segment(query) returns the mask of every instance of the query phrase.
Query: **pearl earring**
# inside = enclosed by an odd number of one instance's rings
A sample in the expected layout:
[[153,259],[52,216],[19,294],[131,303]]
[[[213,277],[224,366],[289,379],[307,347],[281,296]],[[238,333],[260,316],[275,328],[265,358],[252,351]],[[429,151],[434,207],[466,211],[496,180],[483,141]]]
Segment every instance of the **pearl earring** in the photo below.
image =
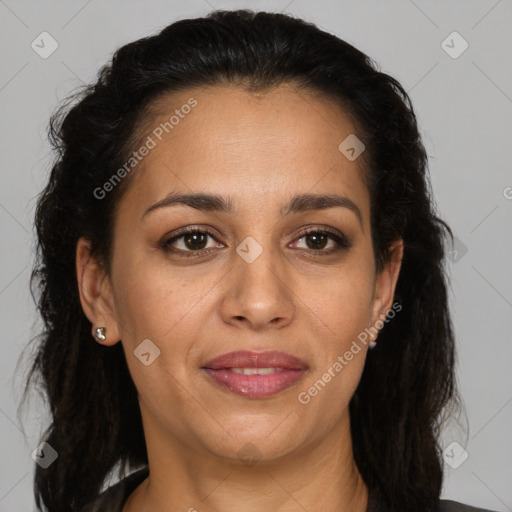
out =
[[106,331],[106,327],[97,327],[95,331],[95,338],[100,342],[104,342],[106,339],[106,334],[105,336]]

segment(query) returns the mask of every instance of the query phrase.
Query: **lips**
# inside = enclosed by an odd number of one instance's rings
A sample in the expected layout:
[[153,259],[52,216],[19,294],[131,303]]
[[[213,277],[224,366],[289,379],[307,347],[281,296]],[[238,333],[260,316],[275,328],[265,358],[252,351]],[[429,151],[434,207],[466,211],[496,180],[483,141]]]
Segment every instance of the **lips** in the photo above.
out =
[[297,383],[308,369],[307,365],[297,357],[282,352],[272,351],[263,352],[237,351],[221,355],[206,363],[202,368],[212,381],[223,388],[236,394],[250,398],[263,398],[275,395]]

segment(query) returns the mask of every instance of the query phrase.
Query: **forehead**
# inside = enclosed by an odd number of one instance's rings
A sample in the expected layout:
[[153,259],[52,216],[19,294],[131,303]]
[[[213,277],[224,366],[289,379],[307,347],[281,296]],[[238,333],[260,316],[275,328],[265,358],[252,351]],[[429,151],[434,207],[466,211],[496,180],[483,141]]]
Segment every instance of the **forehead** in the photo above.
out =
[[364,171],[362,159],[351,161],[339,150],[340,143],[358,130],[339,104],[290,85],[283,85],[263,93],[250,93],[237,86],[216,86],[192,89],[163,96],[153,103],[147,113],[138,137],[140,144],[152,146],[134,171],[133,181],[126,195],[131,196],[131,206],[148,207],[148,201],[157,201],[172,190],[187,193],[199,191],[234,197],[236,210],[248,203],[263,205],[270,201],[283,203],[292,195],[300,193],[341,193],[358,202],[363,214],[369,207],[366,187],[362,178]]

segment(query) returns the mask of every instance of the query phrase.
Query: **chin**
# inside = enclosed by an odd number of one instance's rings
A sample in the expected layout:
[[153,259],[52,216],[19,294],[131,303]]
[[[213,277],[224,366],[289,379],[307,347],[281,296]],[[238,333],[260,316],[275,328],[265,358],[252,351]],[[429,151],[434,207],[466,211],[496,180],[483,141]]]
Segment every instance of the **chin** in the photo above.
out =
[[223,458],[239,464],[252,465],[258,463],[272,463],[297,451],[299,446],[306,440],[297,438],[297,425],[289,423],[284,426],[286,415],[278,419],[274,416],[268,415],[264,418],[255,414],[253,419],[240,417],[238,422],[223,424],[226,432],[219,438],[205,440],[208,450],[215,456]]

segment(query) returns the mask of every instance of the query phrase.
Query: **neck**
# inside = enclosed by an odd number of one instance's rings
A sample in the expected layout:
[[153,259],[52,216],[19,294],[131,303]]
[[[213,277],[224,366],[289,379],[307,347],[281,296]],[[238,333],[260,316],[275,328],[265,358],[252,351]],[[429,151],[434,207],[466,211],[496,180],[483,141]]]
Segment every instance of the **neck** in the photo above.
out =
[[347,414],[346,422],[315,446],[310,446],[278,460],[256,460],[251,464],[225,459],[204,452],[198,453],[181,443],[165,441],[165,434],[146,436],[150,475],[131,495],[123,508],[123,512],[162,512],[172,510],[181,510],[191,512],[224,512],[228,510],[240,509],[246,512],[266,512],[270,510],[282,512],[299,512],[318,510],[325,512],[365,512],[368,504],[368,492],[353,458],[349,423]]

